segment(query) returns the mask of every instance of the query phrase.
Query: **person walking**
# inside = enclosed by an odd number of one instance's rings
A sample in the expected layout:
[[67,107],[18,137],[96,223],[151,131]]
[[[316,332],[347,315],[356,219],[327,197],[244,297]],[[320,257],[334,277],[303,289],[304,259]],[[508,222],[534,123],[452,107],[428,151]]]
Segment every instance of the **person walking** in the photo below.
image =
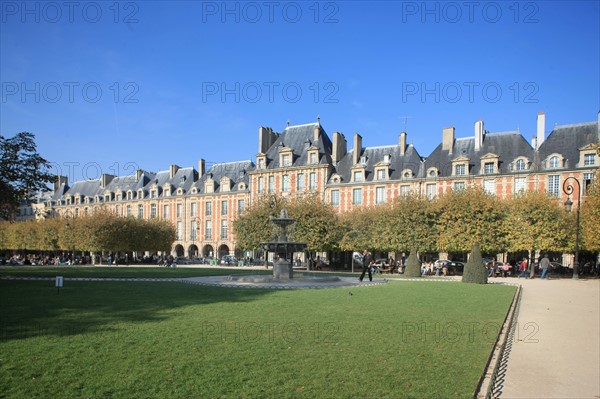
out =
[[541,272],[541,279],[549,278],[549,275],[547,278],[548,269],[550,265],[550,262],[548,257],[547,254],[544,254],[544,256],[541,260],[540,262]]
[[519,273],[518,278],[524,277],[527,278],[527,257],[523,258],[522,262],[520,262],[519,267],[520,275]]
[[362,282],[367,271],[369,271],[368,272],[369,281],[372,281],[371,260],[372,258],[370,253],[366,250],[365,251],[364,249],[362,263],[363,261],[363,268],[361,276],[360,276],[358,280]]

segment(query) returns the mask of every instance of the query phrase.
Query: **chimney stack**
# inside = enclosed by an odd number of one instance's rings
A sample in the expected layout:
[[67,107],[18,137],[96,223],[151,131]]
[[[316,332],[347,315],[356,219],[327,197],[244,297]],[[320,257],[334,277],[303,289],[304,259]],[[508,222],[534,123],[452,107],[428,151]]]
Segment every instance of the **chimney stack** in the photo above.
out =
[[532,138],[532,146],[535,151],[537,151],[538,148],[537,143],[537,138],[538,137],[534,136]]
[[109,183],[113,180],[115,176],[113,175],[106,174],[102,174],[101,177],[101,188],[106,188]]
[[474,127],[475,135],[475,139],[474,150],[476,151],[480,151],[483,143],[484,133],[484,123],[482,119],[480,119],[480,120],[476,122]]
[[537,118],[537,146],[533,147],[537,150],[545,140],[545,120],[546,122],[545,113],[543,112],[539,112]]
[[59,176],[61,175],[55,177],[57,178],[54,180],[53,189],[54,193],[56,193],[63,184],[66,186],[68,186],[68,177],[66,176]]
[[198,162],[198,178],[201,178],[205,173],[205,160],[201,158]]
[[355,133],[354,136],[353,158],[353,165],[358,164],[360,160],[360,158],[362,151],[362,137],[357,133]]
[[455,128],[453,127],[449,127],[447,128],[443,128],[442,149],[443,150],[445,150],[449,151],[449,155],[453,153],[453,148],[454,140]]
[[313,143],[317,143],[319,138],[320,132],[320,125],[318,125],[314,127],[313,132]]
[[180,167],[177,165],[173,165],[175,164],[171,165],[170,164],[169,173],[169,178],[173,178],[179,169]]
[[401,132],[399,136],[399,143],[400,155],[404,155],[405,154],[406,146],[406,140],[407,136],[406,132]]
[[266,153],[267,151],[272,145],[276,140],[279,135],[273,132],[272,128],[266,127],[259,127],[259,142],[258,153]]
[[139,181],[142,177],[144,173],[145,172],[141,169],[138,169],[136,172],[136,181]]
[[347,151],[347,142],[343,134],[339,132],[333,132],[333,138],[332,159],[334,166],[346,155]]

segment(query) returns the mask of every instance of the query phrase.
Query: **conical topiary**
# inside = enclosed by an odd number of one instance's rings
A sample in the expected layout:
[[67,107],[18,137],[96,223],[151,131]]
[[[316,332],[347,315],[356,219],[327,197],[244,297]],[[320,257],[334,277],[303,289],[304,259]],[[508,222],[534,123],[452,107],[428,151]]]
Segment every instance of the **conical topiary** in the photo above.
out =
[[469,283],[483,284],[487,284],[488,280],[488,275],[481,255],[479,243],[475,243],[473,246],[471,255],[469,259],[464,268],[462,282]]
[[406,268],[404,274],[407,277],[421,277],[421,266],[419,261],[417,257],[417,252],[414,248],[410,253],[409,258],[408,256]]

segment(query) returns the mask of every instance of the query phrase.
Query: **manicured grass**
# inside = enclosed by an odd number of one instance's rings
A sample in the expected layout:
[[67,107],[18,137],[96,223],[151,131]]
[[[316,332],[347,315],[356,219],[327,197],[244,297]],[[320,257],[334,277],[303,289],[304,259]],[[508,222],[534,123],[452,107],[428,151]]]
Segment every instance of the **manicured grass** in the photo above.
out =
[[51,282],[43,281],[0,281],[0,398],[396,398],[471,397],[515,290],[511,286],[431,282],[394,281],[382,286],[347,289],[273,291],[258,289],[230,289],[161,282],[68,282],[58,295]]

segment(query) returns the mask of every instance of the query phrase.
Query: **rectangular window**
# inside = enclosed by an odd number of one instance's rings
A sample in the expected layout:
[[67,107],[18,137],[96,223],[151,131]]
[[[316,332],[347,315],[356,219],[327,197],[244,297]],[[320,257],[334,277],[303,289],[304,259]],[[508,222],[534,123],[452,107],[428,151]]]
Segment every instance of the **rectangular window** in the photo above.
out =
[[361,171],[354,171],[353,174],[353,179],[356,183],[357,182],[363,181],[363,172]]
[[228,201],[226,200],[222,200],[221,203],[221,215],[226,216],[228,213]]
[[493,180],[484,180],[483,185],[484,191],[490,194],[494,194],[495,196],[495,181]]
[[460,164],[455,166],[455,175],[460,176],[462,176],[466,174],[466,167],[464,164]]
[[376,204],[381,204],[385,203],[385,187],[376,187]]
[[150,214],[150,218],[153,219],[157,217],[157,205],[155,204],[151,204]]
[[120,205],[117,205],[116,208],[116,214],[117,216],[121,216],[121,209]]
[[548,176],[548,191],[549,195],[556,197],[560,196],[560,176],[558,175],[552,175]]
[[192,220],[190,224],[190,239],[192,240],[196,240],[197,236],[197,232],[198,226],[196,221],[194,220]]
[[138,205],[137,217],[139,218],[143,218],[143,205],[141,204]]
[[176,206],[176,217],[179,218],[183,215],[182,214],[183,207],[181,203],[178,203]]
[[264,184],[264,176],[263,178],[262,176],[258,178],[258,191],[259,193],[263,193],[265,189]]
[[205,221],[205,240],[211,240],[212,238],[212,223],[210,220],[206,220],[208,221]]
[[269,176],[268,179],[268,191],[269,193],[273,193],[275,190],[275,181],[274,176]]
[[183,238],[183,231],[182,226],[183,226],[181,221],[178,221],[176,225],[176,230],[177,240],[182,240]]
[[212,202],[206,202],[205,205],[205,216],[211,216],[212,214]]
[[455,182],[453,186],[455,191],[464,190],[465,188],[465,182]]
[[191,203],[190,212],[190,214],[192,217],[197,216],[197,204],[198,203],[195,202]]
[[164,206],[163,204],[163,218],[165,219],[169,219],[170,215],[170,211],[169,213],[170,208],[169,205],[165,204]]
[[484,174],[493,174],[494,172],[494,166],[495,166],[493,162],[486,162],[484,165]]
[[426,194],[427,198],[432,199],[436,198],[437,196],[437,184],[433,183],[428,183],[430,184],[426,184]]
[[410,185],[403,185],[401,186],[400,187],[400,195],[403,196],[408,196],[410,193]]
[[131,205],[127,205],[126,208],[126,216],[128,217],[132,215],[132,210]]
[[353,190],[353,204],[358,205],[362,204],[362,189],[360,188],[356,188],[354,189]]
[[337,206],[341,203],[340,202],[339,190],[332,190],[331,193],[331,205]]
[[228,221],[226,220],[222,220],[221,223],[221,231],[220,238],[223,239],[227,239],[228,235]]
[[283,175],[282,182],[282,192],[289,192],[290,190],[290,180],[289,175]]
[[595,162],[596,154],[585,154],[584,157],[584,166],[594,166],[595,164]]
[[377,180],[385,180],[386,176],[386,172],[385,169],[378,169],[377,172]]
[[157,190],[152,190],[150,193],[150,197],[153,198],[157,198]]
[[517,194],[525,191],[526,189],[526,178],[515,178],[514,181],[514,193]]
[[316,172],[311,172],[309,175],[309,190],[313,190],[312,191],[316,190],[317,186],[317,177]]
[[584,173],[583,176],[583,195],[586,195],[591,187],[593,180],[594,174],[592,173]]
[[316,164],[317,162],[317,154],[315,152],[311,152],[309,158],[309,163],[312,164]]
[[239,199],[237,203],[238,204],[237,208],[239,214],[240,213],[245,209],[245,200],[243,199]]
[[299,173],[297,176],[297,191],[304,191],[305,189],[305,174],[303,173]]
[[286,155],[282,155],[282,166],[290,166],[291,164],[290,158],[291,160],[291,158],[289,154],[284,154]]

